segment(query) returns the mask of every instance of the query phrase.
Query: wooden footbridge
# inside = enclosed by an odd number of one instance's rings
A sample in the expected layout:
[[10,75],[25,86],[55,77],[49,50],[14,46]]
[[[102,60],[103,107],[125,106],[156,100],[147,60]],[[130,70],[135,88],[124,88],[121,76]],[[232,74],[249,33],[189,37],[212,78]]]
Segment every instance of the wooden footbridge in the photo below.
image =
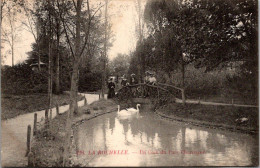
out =
[[175,102],[180,99],[185,103],[185,98],[184,89],[171,85],[159,83],[157,83],[154,85],[152,85],[144,83],[140,83],[140,84],[131,85],[123,87],[122,88],[118,90],[117,95],[118,100],[121,102],[129,103],[129,102],[133,104],[137,103],[144,104],[149,104],[153,106],[154,107],[163,105],[167,103],[174,102]]

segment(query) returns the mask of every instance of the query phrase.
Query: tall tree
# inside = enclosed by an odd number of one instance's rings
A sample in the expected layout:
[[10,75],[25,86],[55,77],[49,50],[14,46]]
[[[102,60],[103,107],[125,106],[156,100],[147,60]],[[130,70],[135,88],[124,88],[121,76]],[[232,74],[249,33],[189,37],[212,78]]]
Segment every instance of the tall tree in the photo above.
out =
[[[40,30],[40,16],[39,3],[38,3],[34,1],[22,1],[25,2],[21,4],[22,7],[25,13],[26,19],[27,17],[26,21],[22,22],[23,24],[26,28],[25,29],[32,34],[36,45],[36,50],[38,58],[38,69],[40,72],[41,68],[41,60],[40,44],[40,35],[41,37]],[[31,5],[34,8],[32,9],[31,10]]]
[[[98,9],[92,13],[90,7],[89,0],[86,1],[86,5],[87,9],[83,11],[82,5],[83,7],[83,0],[72,1],[73,3],[73,8],[68,8],[68,6],[71,1],[61,1],[57,0],[58,11],[60,19],[61,20],[66,37],[66,40],[69,46],[71,52],[72,60],[71,74],[70,95],[70,108],[67,117],[66,128],[67,132],[66,133],[66,137],[64,149],[63,166],[65,166],[68,153],[69,149],[70,136],[71,128],[71,123],[70,118],[72,114],[78,114],[78,109],[77,100],[78,90],[79,68],[80,64],[85,53],[89,53],[84,51],[89,48],[88,45],[90,45],[89,38],[91,33],[90,33],[93,25],[92,22],[95,17],[96,13],[99,11],[102,6],[98,7]],[[70,18],[71,15],[75,19],[73,23],[75,23],[75,29],[71,29],[74,25],[67,25],[71,22],[66,22],[66,19]],[[87,22],[83,22],[83,20],[87,20]],[[75,11],[75,13],[72,12]]]
[[52,15],[51,13],[53,12],[51,2],[51,0],[48,0],[48,36],[49,40],[48,47],[48,60],[49,58],[48,67],[48,100],[50,113],[52,113],[52,94],[53,90],[52,85],[53,74],[52,67],[52,51],[53,35],[53,28],[52,30],[53,24],[53,19],[51,15]]
[[[138,39],[137,46],[141,44],[142,44],[143,40],[143,30],[144,26],[143,17],[143,13],[141,0],[136,0],[136,8],[138,17],[137,32]],[[138,56],[138,62],[139,62],[137,66],[138,70],[138,74],[140,79],[139,79],[141,83],[143,80],[143,78],[145,69],[144,62],[145,60],[142,52],[140,52]]]
[[[7,43],[7,44],[10,48],[11,57],[12,61],[12,66],[14,66],[15,52],[15,46],[17,42],[18,42],[20,37],[21,25],[18,20],[17,17],[17,16],[20,11],[19,6],[14,2],[9,1],[7,2],[4,1],[1,7],[1,16],[3,20],[4,18],[4,22],[0,24],[4,24],[4,26],[1,26],[1,30],[2,34],[1,39],[2,37],[2,42]],[[6,17],[3,18],[4,14]],[[3,9],[4,5],[6,7]]]
[[102,58],[103,62],[103,67],[102,82],[101,96],[104,100],[104,93],[106,85],[106,80],[107,64],[107,18],[108,18],[107,14],[108,10],[107,12],[108,8],[108,0],[105,0],[105,34],[104,45],[103,60]]

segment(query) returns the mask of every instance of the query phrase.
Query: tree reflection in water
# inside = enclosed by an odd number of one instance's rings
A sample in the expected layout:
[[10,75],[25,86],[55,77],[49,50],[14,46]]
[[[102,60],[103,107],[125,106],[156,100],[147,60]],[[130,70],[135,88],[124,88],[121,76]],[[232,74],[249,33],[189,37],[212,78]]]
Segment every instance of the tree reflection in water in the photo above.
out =
[[[253,154],[258,156],[258,152],[256,151],[257,140],[252,136],[239,133],[196,127],[179,123],[163,121],[151,113],[143,113],[138,116],[134,116],[121,120],[118,118],[116,113],[107,114],[88,121],[74,130],[74,140],[76,143],[76,150],[84,150],[85,152],[91,150],[129,150],[129,155],[104,155],[90,156],[86,155],[77,157],[83,162],[89,162],[91,166],[175,166],[187,166],[191,165],[196,166],[233,166],[237,165],[241,166],[252,165]],[[155,151],[164,150],[168,153],[168,151],[175,151],[180,153],[172,155],[168,154],[163,155],[140,155],[139,150],[150,151]],[[200,151],[205,151],[205,154],[188,154],[188,152],[198,152]],[[180,154],[183,150],[185,154]]]

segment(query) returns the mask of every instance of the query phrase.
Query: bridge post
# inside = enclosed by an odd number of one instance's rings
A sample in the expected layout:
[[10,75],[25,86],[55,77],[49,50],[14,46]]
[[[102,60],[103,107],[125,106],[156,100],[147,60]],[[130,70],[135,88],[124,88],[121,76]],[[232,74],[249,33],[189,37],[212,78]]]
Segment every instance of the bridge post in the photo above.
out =
[[31,125],[28,125],[27,130],[27,148],[26,152],[25,157],[27,157],[29,153],[31,148],[31,143],[30,145],[31,141]]
[[59,107],[57,103],[56,108],[56,115],[59,115]]
[[33,131],[33,135],[36,135],[37,131],[37,113],[35,113],[34,116],[34,120]]
[[144,97],[145,96],[144,92],[145,90],[145,85],[141,85],[141,97]]
[[185,92],[183,88],[182,90],[182,102],[184,106],[185,104]]

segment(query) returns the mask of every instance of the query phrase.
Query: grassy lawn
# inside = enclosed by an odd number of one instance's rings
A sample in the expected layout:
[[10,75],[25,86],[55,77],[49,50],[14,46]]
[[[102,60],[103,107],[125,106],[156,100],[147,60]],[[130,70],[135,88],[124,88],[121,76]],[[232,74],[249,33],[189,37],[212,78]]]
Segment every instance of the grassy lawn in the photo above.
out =
[[218,94],[220,95],[215,95],[209,96],[211,95],[192,96],[187,96],[188,99],[194,99],[199,100],[199,97],[201,101],[212,102],[223,103],[232,104],[232,100],[233,98],[233,103],[236,104],[254,105],[257,105],[258,101],[257,99],[248,98],[247,96],[237,95],[230,95],[222,94],[224,95]]
[[[48,95],[46,94],[32,94],[28,95],[2,95],[1,100],[1,119],[3,120],[12,118],[22,114],[30,113],[31,112],[43,110],[47,108],[48,108]],[[70,98],[69,94],[65,94],[57,95],[53,95],[53,107],[57,106],[56,105],[56,104],[61,105],[69,104],[69,98]],[[83,96],[79,96],[78,99],[79,100],[83,99]]]
[[[224,124],[232,126],[241,126],[251,128],[258,128],[258,108],[239,107],[225,106],[202,105],[198,104],[187,104],[184,106],[181,104],[176,103],[178,104],[173,103],[160,108],[159,110],[165,114],[170,116],[172,115],[183,118],[203,121],[215,123],[220,124]],[[243,117],[248,118],[248,121],[244,122],[239,122],[235,120]]]

